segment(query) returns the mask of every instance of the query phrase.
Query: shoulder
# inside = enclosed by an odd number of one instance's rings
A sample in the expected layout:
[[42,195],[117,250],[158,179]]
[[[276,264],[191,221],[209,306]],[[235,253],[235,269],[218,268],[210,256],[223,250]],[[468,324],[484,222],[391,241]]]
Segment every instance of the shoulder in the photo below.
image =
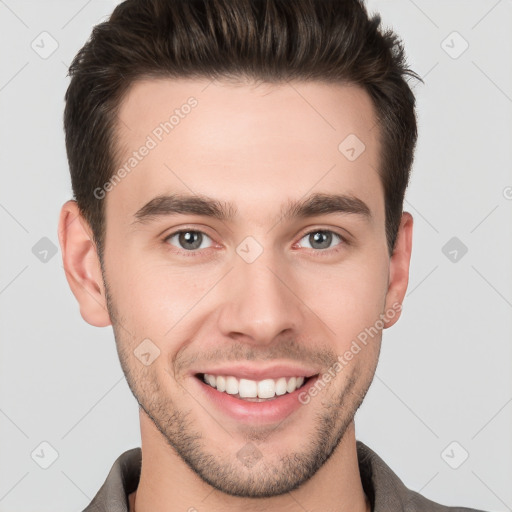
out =
[[104,483],[88,506],[82,512],[128,512],[129,508],[128,495],[137,489],[140,476],[142,455],[141,448],[137,447],[126,451],[119,456],[115,461]]
[[484,512],[473,508],[455,507],[450,507],[431,501],[418,493],[407,488],[400,479],[382,459],[371,449],[361,441],[357,441],[357,449],[360,474],[364,490],[371,502],[373,512],[386,512],[390,510],[408,512]]

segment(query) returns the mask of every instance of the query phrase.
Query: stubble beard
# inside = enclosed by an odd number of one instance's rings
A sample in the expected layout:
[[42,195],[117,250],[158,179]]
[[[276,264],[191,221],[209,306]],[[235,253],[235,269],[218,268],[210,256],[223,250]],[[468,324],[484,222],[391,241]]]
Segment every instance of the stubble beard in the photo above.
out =
[[[345,387],[327,401],[325,395],[316,397],[311,400],[322,400],[324,408],[314,416],[313,428],[304,433],[304,443],[308,446],[292,451],[274,462],[265,457],[265,440],[274,435],[286,435],[285,429],[276,433],[275,427],[265,428],[254,427],[242,430],[243,442],[237,442],[240,432],[233,434],[233,454],[221,455],[214,454],[229,451],[226,447],[209,447],[197,421],[192,416],[192,411],[179,407],[170,395],[164,394],[155,372],[143,365],[134,357],[132,343],[124,329],[119,325],[117,312],[106,285],[107,305],[112,323],[119,359],[130,389],[142,410],[151,420],[169,446],[188,466],[202,480],[217,490],[228,495],[246,498],[266,498],[282,495],[298,488],[305,482],[312,478],[332,455],[342,440],[365,396],[373,380],[374,370],[364,376],[355,369],[346,381]],[[245,442],[258,455],[250,463],[236,455]],[[327,386],[320,394],[327,393]],[[262,443],[259,448],[253,443]]]

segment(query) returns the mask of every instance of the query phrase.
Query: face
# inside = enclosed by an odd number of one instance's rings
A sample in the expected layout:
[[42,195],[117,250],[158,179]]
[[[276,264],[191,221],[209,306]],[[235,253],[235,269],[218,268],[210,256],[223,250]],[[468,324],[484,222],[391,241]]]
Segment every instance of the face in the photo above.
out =
[[[379,356],[382,328],[396,322],[405,289],[409,247],[390,258],[386,245],[383,189],[378,175],[380,147],[373,106],[365,91],[354,86],[311,83],[268,85],[164,79],[136,82],[120,105],[117,139],[117,178],[96,194],[106,201],[106,232],[101,297],[106,297],[111,321],[123,370],[145,418],[199,477],[227,494],[249,497],[272,496],[288,492],[313,476],[338,446],[371,383]],[[82,304],[83,317],[99,326],[87,307]]]

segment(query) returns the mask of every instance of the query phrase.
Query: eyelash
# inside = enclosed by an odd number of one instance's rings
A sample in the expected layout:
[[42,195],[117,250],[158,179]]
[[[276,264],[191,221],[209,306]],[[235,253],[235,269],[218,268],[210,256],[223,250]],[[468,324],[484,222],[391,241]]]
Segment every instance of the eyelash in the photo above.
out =
[[[340,239],[340,242],[332,248],[324,249],[309,249],[314,252],[320,257],[333,254],[341,250],[343,246],[348,246],[350,244],[346,237],[333,230],[316,228],[304,233],[299,239],[299,241],[309,235],[320,232],[325,233],[330,233],[336,236]],[[169,240],[175,236],[186,232],[200,233],[213,240],[208,234],[203,231],[196,229],[189,229],[185,228],[173,232],[165,237],[162,241],[168,246],[170,246]],[[169,250],[184,255],[187,257],[195,257],[200,256],[200,253],[208,249],[201,249],[189,250],[189,251],[172,246],[174,248]]]
[[324,257],[331,256],[337,253],[345,247],[349,245],[349,242],[346,237],[335,231],[329,229],[315,228],[304,233],[300,236],[299,241],[308,236],[312,234],[320,232],[323,233],[329,233],[339,238],[340,242],[333,247],[324,249],[305,248],[307,249],[315,254],[315,257]]

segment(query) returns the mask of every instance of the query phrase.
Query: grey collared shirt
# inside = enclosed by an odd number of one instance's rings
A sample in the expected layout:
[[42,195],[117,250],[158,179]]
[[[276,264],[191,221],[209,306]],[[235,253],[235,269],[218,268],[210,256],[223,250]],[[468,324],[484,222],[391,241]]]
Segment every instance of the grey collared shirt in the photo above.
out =
[[[443,506],[425,498],[416,492],[409,490],[379,456],[362,442],[357,440],[357,448],[359,467],[363,488],[370,501],[373,512],[482,512],[475,509]],[[104,483],[90,504],[83,512],[129,512],[128,495],[137,489],[141,470],[141,448],[135,448],[125,452],[115,461]]]

